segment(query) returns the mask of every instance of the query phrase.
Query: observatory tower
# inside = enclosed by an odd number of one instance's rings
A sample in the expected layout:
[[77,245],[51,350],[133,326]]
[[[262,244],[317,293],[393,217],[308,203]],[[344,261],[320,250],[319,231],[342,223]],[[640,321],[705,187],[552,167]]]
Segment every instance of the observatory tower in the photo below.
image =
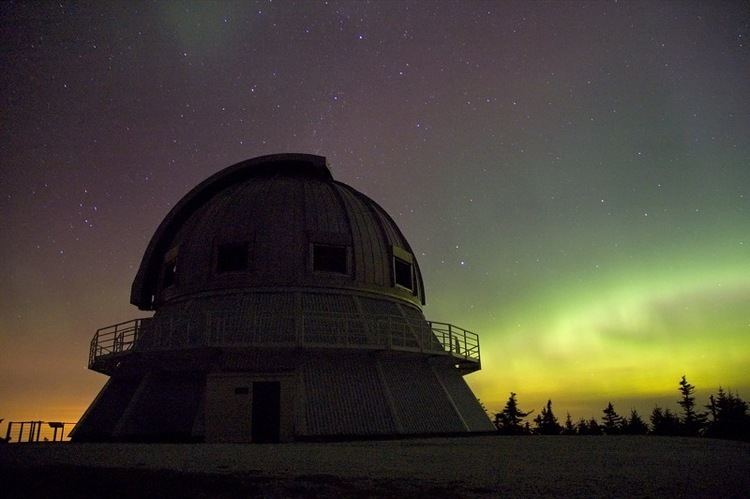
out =
[[131,302],[141,310],[154,311],[153,316],[98,329],[90,345],[89,368],[110,377],[72,433],[74,441],[164,441],[263,442],[334,438],[475,432],[494,429],[462,376],[480,369],[478,335],[452,325],[427,321],[420,309],[425,301],[422,277],[414,253],[394,221],[379,205],[353,188],[334,180],[323,157],[300,154],[281,154],[250,159],[220,171],[194,188],[173,208],[152,236],[132,286]]

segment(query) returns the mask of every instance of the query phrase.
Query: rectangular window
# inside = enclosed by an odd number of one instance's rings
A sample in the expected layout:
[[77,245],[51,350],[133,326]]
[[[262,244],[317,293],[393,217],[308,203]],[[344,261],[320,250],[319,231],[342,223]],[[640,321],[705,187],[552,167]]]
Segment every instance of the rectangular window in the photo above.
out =
[[394,257],[394,279],[396,284],[413,291],[413,276],[411,263],[405,261],[397,257]]
[[172,258],[164,264],[163,277],[163,288],[169,287],[175,284],[177,279],[177,262],[176,258]]
[[313,271],[320,271],[344,274],[348,274],[347,263],[347,246],[342,246],[327,245],[313,244]]
[[217,261],[217,273],[229,272],[244,271],[248,269],[248,245],[245,241],[241,243],[236,243],[222,244],[218,246]]
[[162,273],[162,289],[165,289],[176,284],[177,282],[177,261],[179,249],[179,246],[174,246],[164,254]]

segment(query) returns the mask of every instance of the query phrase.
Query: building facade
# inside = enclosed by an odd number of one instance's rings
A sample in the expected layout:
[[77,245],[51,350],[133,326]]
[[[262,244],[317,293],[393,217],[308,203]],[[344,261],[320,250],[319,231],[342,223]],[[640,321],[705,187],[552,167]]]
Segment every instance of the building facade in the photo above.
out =
[[378,204],[349,186],[334,180],[323,157],[300,154],[281,154],[252,159],[224,169],[195,187],[171,210],[150,240],[132,287],[131,302],[141,310],[154,311],[153,316],[99,329],[92,340],[88,367],[110,378],[71,434],[74,441],[164,441],[265,442],[490,431],[494,428],[462,377],[481,368],[478,335],[452,325],[426,321],[421,308],[425,301],[423,281],[415,254],[394,221]]

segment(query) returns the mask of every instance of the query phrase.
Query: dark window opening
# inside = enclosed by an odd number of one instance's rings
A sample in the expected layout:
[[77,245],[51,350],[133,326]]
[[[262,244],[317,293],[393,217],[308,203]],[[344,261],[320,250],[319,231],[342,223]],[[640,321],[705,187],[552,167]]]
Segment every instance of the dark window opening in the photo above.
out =
[[177,276],[177,263],[176,259],[171,259],[165,263],[164,267],[163,280],[163,288],[166,288],[175,284]]
[[313,271],[320,271],[347,274],[347,247],[343,246],[319,245],[313,245]]
[[412,291],[413,289],[412,265],[409,263],[397,257],[394,257],[394,271],[395,283]]
[[217,259],[217,271],[220,273],[238,271],[245,271],[248,267],[248,243],[232,243],[219,245]]

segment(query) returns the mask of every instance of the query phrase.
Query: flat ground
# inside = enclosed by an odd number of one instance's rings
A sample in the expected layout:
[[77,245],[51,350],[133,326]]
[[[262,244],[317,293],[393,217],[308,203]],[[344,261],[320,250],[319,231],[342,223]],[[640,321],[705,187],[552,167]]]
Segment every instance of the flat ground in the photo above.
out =
[[481,436],[475,437],[329,443],[302,443],[257,445],[227,444],[0,444],[0,495],[7,497],[223,497],[490,497],[568,496],[589,497],[750,497],[750,443],[704,439],[657,437],[521,437]]

